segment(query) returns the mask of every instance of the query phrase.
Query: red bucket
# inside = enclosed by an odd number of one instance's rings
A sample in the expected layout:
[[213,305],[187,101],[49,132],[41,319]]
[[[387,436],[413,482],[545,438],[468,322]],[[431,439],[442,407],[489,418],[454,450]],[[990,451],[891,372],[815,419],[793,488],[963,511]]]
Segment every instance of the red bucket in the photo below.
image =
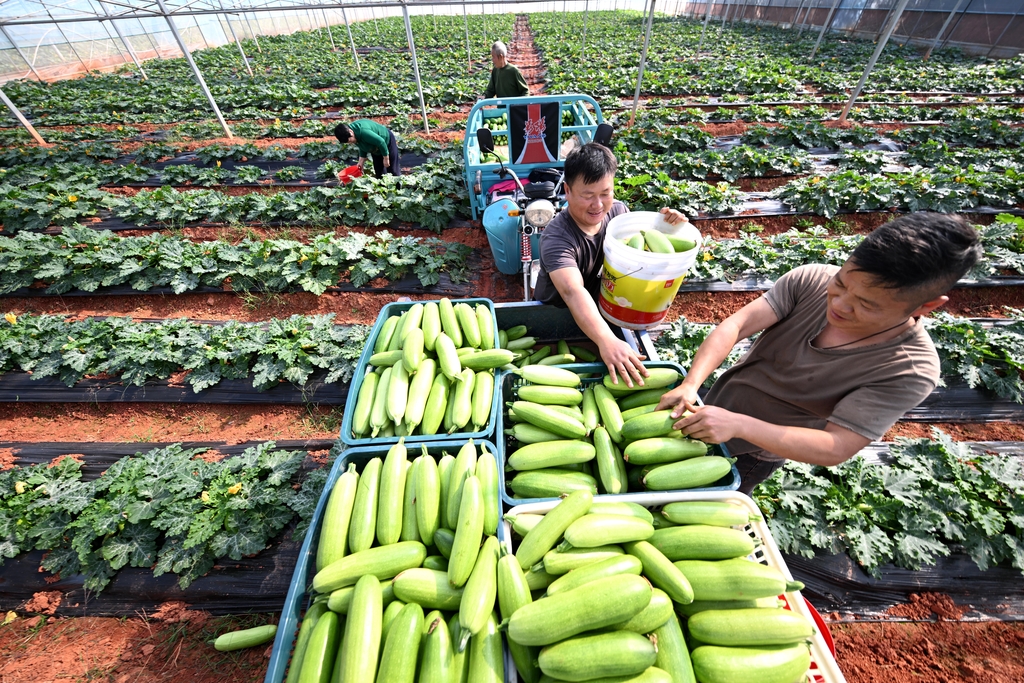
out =
[[338,180],[343,184],[349,183],[352,179],[360,177],[363,175],[362,168],[357,165],[352,165],[337,173]]

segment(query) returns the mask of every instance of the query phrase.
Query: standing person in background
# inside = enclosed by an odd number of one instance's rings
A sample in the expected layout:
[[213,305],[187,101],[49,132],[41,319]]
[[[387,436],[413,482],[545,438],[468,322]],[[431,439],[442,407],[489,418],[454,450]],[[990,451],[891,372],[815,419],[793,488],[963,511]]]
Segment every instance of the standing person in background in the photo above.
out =
[[518,97],[529,95],[529,88],[522,74],[516,66],[508,63],[507,48],[503,42],[497,40],[491,47],[492,68],[490,80],[484,95],[484,99]]
[[375,176],[380,179],[386,171],[396,177],[401,176],[400,155],[394,133],[384,126],[369,119],[360,119],[347,124],[343,123],[335,127],[334,134],[341,143],[354,142],[358,147],[360,155],[357,164],[361,169],[367,157],[372,159]]

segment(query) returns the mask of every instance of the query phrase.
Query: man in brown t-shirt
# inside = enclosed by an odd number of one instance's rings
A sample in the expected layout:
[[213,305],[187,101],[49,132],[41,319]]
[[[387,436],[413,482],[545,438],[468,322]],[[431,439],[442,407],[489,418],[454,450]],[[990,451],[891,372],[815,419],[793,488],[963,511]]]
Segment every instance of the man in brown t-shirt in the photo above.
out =
[[[710,443],[725,443],[738,460],[742,483],[740,490],[748,493],[788,459],[831,467],[848,459],[873,440],[878,440],[908,410],[919,404],[937,385],[940,375],[938,355],[919,319],[947,302],[944,293],[974,265],[981,253],[976,230],[961,219],[941,214],[917,213],[894,220],[869,234],[842,267],[820,265],[801,266],[782,276],[771,290],[722,322],[702,344],[683,383],[663,397],[658,409],[673,409],[673,417],[680,417],[687,408],[693,413],[674,424],[687,435]],[[736,342],[763,330],[744,357],[717,380],[705,398],[706,407],[696,407],[697,389],[727,356]]]
[[[603,264],[603,248],[607,224],[615,216],[629,211],[622,202],[614,200],[614,178],[618,162],[607,148],[597,143],[589,143],[570,152],[565,161],[564,180],[567,208],[559,213],[542,232],[540,247],[540,271],[533,299],[550,304],[568,307],[581,330],[596,344],[614,382],[620,377],[632,388],[634,381],[642,384],[642,376],[648,375],[642,363],[643,358],[624,341],[615,335],[600,313],[596,301],[600,280],[599,274]],[[662,207],[666,222],[673,225],[685,221],[685,216],[676,210]]]

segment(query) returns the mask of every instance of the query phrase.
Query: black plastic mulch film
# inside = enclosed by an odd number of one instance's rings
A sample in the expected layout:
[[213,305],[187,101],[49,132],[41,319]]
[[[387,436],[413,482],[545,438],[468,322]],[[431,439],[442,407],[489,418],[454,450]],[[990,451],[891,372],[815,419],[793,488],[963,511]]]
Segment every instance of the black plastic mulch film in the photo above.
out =
[[[179,588],[177,575],[172,572],[155,578],[151,569],[126,567],[120,570],[107,587],[98,595],[84,590],[82,576],[63,577],[55,581],[53,575],[39,570],[44,551],[33,551],[5,561],[0,568],[0,611],[18,610],[37,592],[58,591],[62,594],[61,604],[56,613],[61,616],[133,616],[154,612],[163,602],[184,600],[193,610],[203,610],[216,615],[279,611],[286,598],[302,541],[292,539],[294,523],[284,529],[268,548],[257,554],[237,562],[224,557],[211,572],[195,581],[184,591]],[[28,443],[0,442],[0,449],[12,449],[19,465],[29,465],[47,462],[62,454],[80,454],[84,456],[83,479],[94,479],[116,460],[143,451],[170,446],[166,443]],[[275,442],[281,450],[322,451],[332,449],[335,440],[280,440]],[[259,442],[226,445],[222,442],[181,442],[184,448],[208,447],[227,455],[236,455]],[[301,471],[313,466],[308,458]]]

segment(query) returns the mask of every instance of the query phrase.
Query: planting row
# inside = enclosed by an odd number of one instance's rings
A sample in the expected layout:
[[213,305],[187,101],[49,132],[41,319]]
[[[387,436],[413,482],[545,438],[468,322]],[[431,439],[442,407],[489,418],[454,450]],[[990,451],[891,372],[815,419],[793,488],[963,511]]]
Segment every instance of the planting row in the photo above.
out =
[[[748,93],[792,94],[810,91],[840,94],[856,84],[875,46],[871,41],[854,39],[840,33],[826,36],[813,59],[809,57],[818,35],[809,31],[798,37],[795,31],[740,23],[726,28],[709,27],[706,39],[702,42],[703,21],[670,19],[654,21],[642,92],[657,95]],[[531,14],[530,19],[538,49],[547,63],[559,66],[549,72],[549,89],[562,92],[580,92],[619,97],[631,95],[636,84],[644,26],[638,12],[565,13]],[[889,44],[877,63],[865,91],[934,91],[970,93],[1020,92],[1024,56],[998,61],[968,56],[956,50],[935,50],[928,62],[921,62],[917,47]]]
[[12,294],[23,288],[46,285],[46,293],[59,294],[71,291],[95,292],[98,288],[126,285],[139,292],[168,287],[177,295],[204,287],[222,287],[229,279],[231,291],[304,291],[319,295],[344,280],[359,288],[378,277],[394,282],[412,273],[424,288],[437,284],[444,273],[455,283],[468,280],[467,259],[472,249],[464,244],[437,239],[393,235],[385,230],[372,235],[353,232],[342,238],[330,233],[317,235],[306,241],[246,238],[235,244],[223,240],[196,242],[172,235],[156,233],[138,237],[119,237],[110,232],[70,225],[58,235],[24,233],[8,238],[0,236],[0,294]]
[[0,471],[0,561],[33,550],[46,551],[41,568],[64,577],[83,574],[85,590],[101,592],[121,567],[151,567],[155,576],[175,572],[183,589],[212,569],[218,558],[238,559],[261,551],[298,515],[301,521],[294,534],[301,535],[309,523],[326,478],[326,471],[310,473],[299,488],[293,482],[307,452],[279,450],[272,441],[245,450],[242,454],[218,460],[199,457],[209,449],[183,449],[179,443],[117,460],[98,479],[84,480],[81,462],[71,457],[27,467],[16,466]]
[[195,393],[216,385],[223,379],[252,379],[253,388],[262,392],[287,381],[302,386],[316,370],[324,371],[326,383],[350,381],[368,330],[365,326],[335,326],[334,315],[307,316],[297,315],[256,324],[228,321],[223,324],[201,324],[182,319],[157,322],[136,322],[128,318],[89,318],[77,321],[54,315],[16,315],[8,312],[0,326],[0,372],[29,372],[34,380],[54,376],[70,387],[87,376],[106,375],[117,377],[125,386],[142,386],[149,381],[183,373],[183,380]]
[[[194,51],[193,55],[219,107],[232,119],[270,119],[321,113],[327,108],[361,106],[369,102],[419,103],[409,52],[400,50],[373,50],[360,56],[358,68],[349,49],[332,50],[326,32],[316,31],[260,38],[261,52],[248,40],[244,46],[255,76],[247,76],[235,45]],[[67,125],[101,123],[162,123],[209,117],[209,105],[184,59],[150,60],[145,65],[149,80],[140,80],[131,64],[114,73],[48,83],[24,80],[10,83],[5,90],[26,115],[44,125]],[[437,43],[446,49],[422,50],[418,57],[425,99],[430,106],[472,101],[485,87],[490,63],[467,74],[465,58],[465,37],[460,23],[457,29],[449,23],[438,29]],[[487,16],[490,39],[510,38],[513,15]],[[477,60],[486,59],[490,48],[483,38],[483,17],[473,17],[471,39]],[[431,21],[424,16],[412,20],[419,39],[434,32]],[[404,34],[401,17],[392,17],[376,23]],[[336,28],[335,40],[344,41],[344,34]]]

